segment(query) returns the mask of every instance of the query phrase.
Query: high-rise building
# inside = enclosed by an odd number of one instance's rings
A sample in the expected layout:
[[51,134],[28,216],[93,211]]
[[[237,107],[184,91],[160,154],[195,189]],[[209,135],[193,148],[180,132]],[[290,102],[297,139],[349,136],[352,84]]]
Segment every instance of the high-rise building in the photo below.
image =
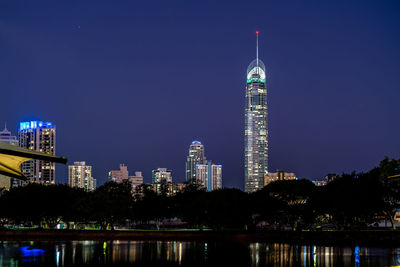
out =
[[274,173],[269,173],[265,175],[264,180],[264,186],[265,186],[272,182],[282,180],[297,180],[296,174],[294,173],[290,173],[286,172],[283,170],[278,170]]
[[0,131],[0,142],[4,142],[9,144],[18,146],[18,140],[16,136],[12,136],[10,131],[8,130],[6,126],[5,127],[3,131]]
[[[11,186],[12,187],[20,185],[21,182],[17,179],[9,177],[4,175],[0,175],[0,189],[4,188],[2,189],[9,190]],[[18,146],[18,140],[16,136],[12,136],[11,132],[8,130],[6,126],[5,126],[4,130],[0,132],[0,142],[4,142],[9,144]]]
[[165,168],[159,168],[157,169],[152,171],[152,181],[153,189],[156,193],[160,193],[164,190],[167,195],[171,192],[172,188],[172,171]]
[[222,187],[222,165],[216,164],[213,164],[209,165],[209,176],[211,179],[211,183],[209,178],[208,185],[208,189],[210,190],[214,190],[221,189]]
[[137,171],[136,170],[135,175],[131,176],[129,176],[129,180],[131,183],[132,187],[132,191],[135,192],[137,186],[142,185],[143,183],[143,179],[142,172]]
[[246,101],[245,110],[245,192],[254,192],[264,187],[264,177],[268,172],[268,139],[267,116],[267,100],[266,77],[266,69],[264,63],[258,58],[258,30],[257,32],[256,59],[251,62],[247,69]]
[[[19,129],[19,146],[28,149],[52,155],[55,155],[56,147],[56,127],[51,122],[35,121],[31,121],[29,122],[21,122]],[[21,169],[23,173],[28,179],[29,182],[45,184],[55,184],[55,164],[47,161],[37,160],[31,160],[21,164]]]
[[197,164],[196,167],[196,182],[202,186],[202,187],[207,189],[208,191],[208,179],[209,181],[208,172],[208,164]]
[[80,161],[82,162],[74,162],[74,165],[72,165],[68,166],[68,185],[72,187],[76,187],[85,189],[87,191],[94,191],[96,188],[96,181],[97,180],[92,177],[92,166],[88,166],[85,161]]
[[168,183],[164,184],[160,183],[154,183],[156,184],[151,184],[150,187],[155,193],[160,194],[166,194],[167,196],[171,196],[175,195],[179,192],[182,192],[186,185],[185,183]]
[[108,179],[109,181],[113,181],[118,183],[122,183],[124,181],[129,181],[132,187],[132,193],[136,192],[136,187],[143,184],[143,179],[142,172],[138,171],[134,172],[135,174],[129,177],[129,173],[127,165],[123,164],[120,164],[120,169],[111,171],[108,174]]
[[211,161],[208,161],[207,164],[197,164],[196,167],[196,172],[197,182],[208,191],[211,191],[222,188],[222,165],[213,164]]
[[189,150],[189,154],[187,158],[186,165],[186,181],[193,181],[197,179],[196,174],[196,165],[201,164],[206,164],[206,160],[204,152],[204,148],[203,144],[199,141],[193,141],[190,146]]
[[152,183],[172,183],[172,172],[171,170],[167,170],[167,168],[159,168],[157,169],[152,171]]
[[129,174],[127,166],[124,164],[120,164],[120,169],[118,170],[113,170],[108,173],[108,180],[111,181],[117,182],[121,182],[124,180],[128,180],[129,176]]

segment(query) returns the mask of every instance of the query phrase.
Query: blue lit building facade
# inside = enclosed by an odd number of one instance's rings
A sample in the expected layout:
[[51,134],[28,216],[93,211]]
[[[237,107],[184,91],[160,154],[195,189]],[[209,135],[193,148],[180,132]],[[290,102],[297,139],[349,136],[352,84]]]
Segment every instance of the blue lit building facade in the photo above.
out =
[[267,108],[267,92],[265,78],[266,80],[266,69],[264,64],[258,57],[258,32],[257,35],[257,58],[251,62],[247,70],[246,96],[245,115],[245,191],[251,193],[263,188],[264,184],[264,177],[268,172],[268,136],[267,119],[268,115]]
[[[56,127],[51,122],[35,121],[28,122],[21,122],[20,124],[18,136],[19,146],[28,149],[52,155],[55,155],[56,149]],[[46,161],[36,160],[31,160],[22,164],[21,169],[25,176],[28,178],[29,182],[44,184],[55,184],[55,164]]]

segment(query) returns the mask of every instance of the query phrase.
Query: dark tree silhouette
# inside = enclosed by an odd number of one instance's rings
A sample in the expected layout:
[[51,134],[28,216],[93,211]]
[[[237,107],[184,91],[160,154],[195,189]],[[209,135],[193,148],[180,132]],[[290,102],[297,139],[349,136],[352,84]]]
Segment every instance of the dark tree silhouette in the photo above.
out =
[[377,167],[365,173],[343,174],[324,186],[317,187],[308,180],[277,181],[269,184],[263,189],[249,195],[237,189],[224,189],[208,192],[196,181],[189,181],[182,192],[171,197],[166,184],[157,194],[150,185],[139,185],[132,196],[131,184],[127,181],[122,183],[108,182],[91,192],[63,185],[48,185],[30,184],[2,192],[0,199],[0,227],[26,226],[52,229],[64,222],[69,230],[73,224],[77,228],[91,226],[104,230],[119,227],[127,228],[132,226],[161,228],[168,219],[175,219],[188,227],[202,229],[206,227],[218,230],[249,229],[263,225],[271,229],[280,229],[289,227],[294,230],[313,229],[318,226],[327,227],[333,226],[337,229],[362,229],[368,227],[385,218],[395,227],[394,215],[400,207],[400,160],[384,158]]

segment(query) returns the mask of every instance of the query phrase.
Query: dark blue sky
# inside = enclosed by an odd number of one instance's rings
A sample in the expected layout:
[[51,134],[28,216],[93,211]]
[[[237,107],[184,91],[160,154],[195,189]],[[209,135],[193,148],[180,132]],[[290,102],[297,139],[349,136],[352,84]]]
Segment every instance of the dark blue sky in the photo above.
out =
[[[158,167],[172,168],[174,181],[183,181],[186,154],[191,141],[198,138],[205,145],[206,157],[223,165],[223,186],[243,188],[244,173],[243,169],[245,78],[247,65],[255,58],[255,29],[260,30],[260,56],[267,68],[269,118],[270,170],[283,169],[311,179],[322,178],[325,174],[367,170],[377,165],[384,156],[400,158],[400,1],[104,1],[23,1],[7,0],[0,2],[0,70],[1,106],[0,125],[7,121],[10,130],[16,134],[19,121],[36,119],[53,122],[57,127],[57,154],[68,157],[69,161],[87,161],[94,169],[94,176],[101,185],[106,179],[108,170],[117,169],[120,163],[126,163],[131,171],[144,171],[145,181],[150,182],[151,170]],[[56,182],[67,182],[67,166],[58,166]]]

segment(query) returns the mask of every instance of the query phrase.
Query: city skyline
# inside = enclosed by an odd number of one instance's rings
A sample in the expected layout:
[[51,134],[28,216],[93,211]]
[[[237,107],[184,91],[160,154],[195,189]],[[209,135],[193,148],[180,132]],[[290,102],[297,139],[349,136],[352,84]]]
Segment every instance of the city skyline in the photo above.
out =
[[400,266],[400,34],[400,0],[274,1],[270,0],[168,1],[109,1],[0,0],[0,83],[1,93],[0,140],[0,238],[0,265],[109,266],[135,265],[144,266],[343,266]]
[[[194,139],[207,145],[207,158],[215,159],[224,166],[224,186],[244,189],[243,156],[244,141],[243,122],[245,69],[254,56],[254,31],[260,29],[260,56],[266,64],[269,105],[269,171],[284,169],[310,179],[323,178],[326,174],[369,170],[385,156],[398,158],[400,148],[397,101],[400,97],[399,83],[400,41],[398,36],[400,4],[395,2],[325,3],[314,1],[308,5],[260,2],[256,14],[253,6],[243,3],[161,3],[113,3],[99,1],[96,5],[85,3],[7,3],[0,9],[3,59],[0,63],[2,95],[6,100],[0,120],[16,136],[19,121],[44,120],[57,124],[57,154],[67,157],[71,161],[87,161],[92,167],[99,186],[107,180],[107,172],[122,162],[143,173],[144,178],[149,181],[152,169],[162,166],[172,170],[177,181],[184,181],[187,146]],[[56,182],[66,183],[68,174],[65,166],[56,166]]]

